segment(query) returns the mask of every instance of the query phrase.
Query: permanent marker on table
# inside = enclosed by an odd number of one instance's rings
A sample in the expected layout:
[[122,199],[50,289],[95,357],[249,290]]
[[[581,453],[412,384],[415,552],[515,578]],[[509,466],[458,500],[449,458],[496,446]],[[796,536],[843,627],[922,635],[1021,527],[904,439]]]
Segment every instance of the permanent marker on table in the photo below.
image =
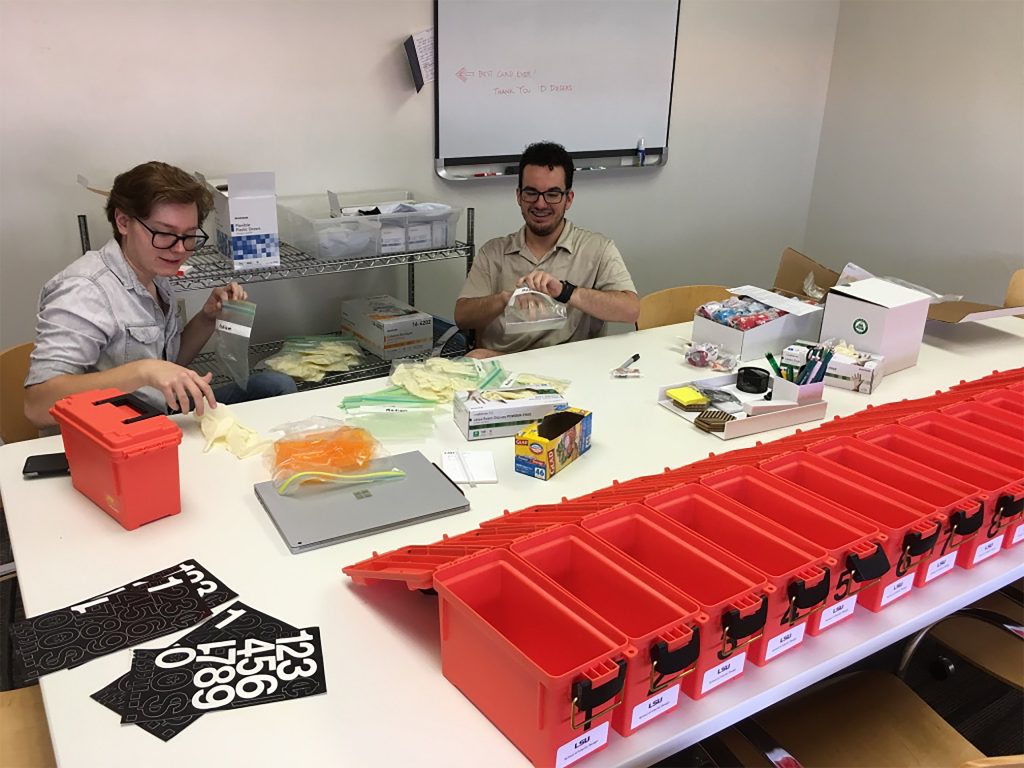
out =
[[634,363],[638,361],[640,357],[639,353],[633,355],[617,368],[620,369],[626,369]]

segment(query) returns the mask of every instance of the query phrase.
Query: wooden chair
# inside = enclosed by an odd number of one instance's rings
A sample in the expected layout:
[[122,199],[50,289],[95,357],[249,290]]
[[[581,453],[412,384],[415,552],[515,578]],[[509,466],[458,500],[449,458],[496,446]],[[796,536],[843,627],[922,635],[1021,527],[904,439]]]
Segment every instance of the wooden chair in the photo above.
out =
[[8,349],[0,353],[0,438],[5,444],[38,437],[38,429],[24,416],[24,382],[29,366],[29,359],[34,346],[31,341]]
[[1008,288],[1004,302],[1004,307],[1024,307],[1024,269],[1018,269],[1012,275],[1009,283]]
[[[974,663],[986,657],[994,660],[996,675],[1013,685],[1017,684],[1014,674],[1002,671],[1021,661],[1021,639],[1013,630],[1020,607],[996,594],[917,633],[907,641],[896,674],[875,669],[837,676],[794,696],[715,736],[730,754],[726,759],[743,766],[771,766],[765,756],[770,755],[777,761],[788,756],[792,765],[869,767],[894,766],[936,766],[960,768],[1024,764],[1024,756],[986,757],[942,718],[901,679],[922,638],[932,632],[950,626],[959,637],[955,647]],[[1009,618],[990,609],[1010,607]],[[947,640],[937,633],[937,639]]]
[[34,686],[0,693],[0,765],[22,768],[49,768],[56,765],[39,686]]
[[640,313],[636,325],[637,331],[692,320],[695,310],[701,305],[710,301],[719,301],[727,299],[730,295],[724,286],[714,285],[688,285],[661,290],[642,297],[640,301]]

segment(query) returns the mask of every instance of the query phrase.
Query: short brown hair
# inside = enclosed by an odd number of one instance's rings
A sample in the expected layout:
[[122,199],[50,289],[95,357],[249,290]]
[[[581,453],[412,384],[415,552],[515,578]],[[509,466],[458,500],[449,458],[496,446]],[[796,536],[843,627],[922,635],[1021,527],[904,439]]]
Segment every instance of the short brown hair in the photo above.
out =
[[213,197],[206,185],[182,169],[159,161],[149,161],[120,174],[116,177],[106,205],[106,213],[116,240],[120,244],[122,239],[115,220],[115,213],[118,209],[130,216],[144,219],[149,216],[155,203],[194,203],[197,207],[200,227],[213,206]]

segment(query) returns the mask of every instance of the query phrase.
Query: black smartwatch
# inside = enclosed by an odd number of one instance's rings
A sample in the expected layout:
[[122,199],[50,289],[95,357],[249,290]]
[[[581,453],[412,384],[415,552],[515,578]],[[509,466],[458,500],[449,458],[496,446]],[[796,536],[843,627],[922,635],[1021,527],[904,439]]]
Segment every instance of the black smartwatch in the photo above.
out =
[[562,280],[563,286],[560,294],[556,297],[556,301],[567,305],[576,287],[575,285],[565,280]]

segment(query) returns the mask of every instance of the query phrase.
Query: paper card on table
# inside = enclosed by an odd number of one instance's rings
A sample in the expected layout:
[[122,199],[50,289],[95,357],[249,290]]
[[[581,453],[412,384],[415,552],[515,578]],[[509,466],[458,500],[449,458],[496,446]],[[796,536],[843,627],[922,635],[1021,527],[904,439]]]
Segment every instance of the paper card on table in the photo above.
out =
[[131,690],[122,724],[181,717],[293,699],[326,692],[326,681],[319,627],[286,631],[272,641],[235,638],[197,645],[195,649],[183,645],[162,650],[140,649],[133,653]]
[[443,451],[442,456],[442,469],[454,483],[477,483],[486,484],[499,482],[497,476],[492,453],[488,451]]

